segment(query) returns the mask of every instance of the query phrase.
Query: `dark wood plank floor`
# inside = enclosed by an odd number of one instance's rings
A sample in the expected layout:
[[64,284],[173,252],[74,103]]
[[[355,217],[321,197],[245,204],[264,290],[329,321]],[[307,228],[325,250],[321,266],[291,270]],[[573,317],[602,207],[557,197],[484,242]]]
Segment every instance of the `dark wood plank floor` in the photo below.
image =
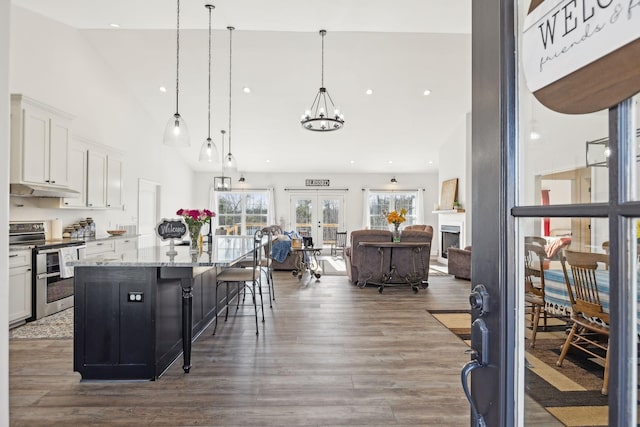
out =
[[460,369],[467,360],[466,345],[436,321],[426,309],[467,309],[470,282],[443,277],[431,277],[431,287],[414,295],[409,288],[386,288],[382,295],[373,287],[361,289],[349,284],[345,276],[325,276],[304,286],[287,272],[276,272],[276,300],[273,309],[265,308],[266,323],[260,325],[260,335],[256,337],[253,317],[236,317],[220,323],[216,336],[211,336],[211,328],[198,338],[193,347],[193,367],[190,374],[183,374],[180,359],[156,382],[81,382],[78,374],[72,372],[72,340],[10,340],[10,417],[12,426],[124,425],[289,426],[469,426],[469,408],[459,382]]

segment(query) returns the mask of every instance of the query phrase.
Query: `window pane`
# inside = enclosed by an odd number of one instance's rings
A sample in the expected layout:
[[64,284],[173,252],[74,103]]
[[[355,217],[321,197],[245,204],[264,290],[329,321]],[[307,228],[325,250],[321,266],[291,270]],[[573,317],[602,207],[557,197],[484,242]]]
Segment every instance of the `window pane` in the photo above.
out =
[[633,169],[635,174],[635,189],[631,192],[632,196],[632,200],[640,200],[640,172],[638,168],[640,164],[640,156],[639,158],[640,150],[640,109],[637,102],[640,102],[640,95],[635,95],[633,104],[635,111],[635,123],[632,124],[632,128],[636,130],[635,135],[635,139],[636,143],[633,148],[635,150],[629,155],[637,160],[633,163],[634,167]]
[[370,229],[388,229],[388,226],[386,218],[386,214],[392,210],[391,206],[391,194],[387,193],[371,193],[369,196],[369,203],[370,225]]
[[227,234],[234,235],[249,235],[266,226],[269,213],[269,197],[267,192],[258,192],[254,193],[246,192],[216,192],[217,202],[217,214],[216,219],[218,224],[218,228],[223,228]]
[[386,217],[389,212],[394,211],[399,211],[404,208],[408,212],[405,216],[406,220],[403,226],[415,224],[417,216],[417,196],[416,192],[382,192],[378,193],[372,192],[369,196],[370,229],[378,229],[385,230],[390,228]]
[[[582,235],[544,236],[539,232],[543,227],[543,218],[528,218],[519,220],[520,249],[519,310],[518,324],[519,359],[525,383],[520,389],[525,391],[524,425],[560,426],[565,425],[607,425],[608,407],[608,397],[602,393],[608,329],[599,327],[608,323],[609,303],[608,238],[608,220],[601,218],[568,218],[569,223],[585,223],[584,227],[593,231]],[[580,304],[579,295],[598,295],[604,313],[599,318],[592,313],[585,313]],[[591,353],[567,344],[568,333],[575,323],[575,334],[583,335],[593,343],[582,342]],[[584,257],[593,257],[597,267],[592,273],[593,282],[580,280],[587,277],[576,268],[585,263]],[[571,304],[570,289],[577,301]],[[568,350],[565,356],[560,358],[565,345]],[[565,255],[566,275],[562,263]],[[587,292],[579,292],[578,289],[591,289]],[[589,287],[591,282],[597,286]]]
[[530,92],[525,81],[522,53],[522,37],[524,18],[531,2],[527,1],[518,1],[517,40],[518,45],[516,62],[519,70],[518,79],[519,177],[519,196],[518,205],[548,205],[608,202],[608,170],[606,163],[602,163],[604,151],[601,145],[588,143],[608,137],[608,111],[604,110],[588,114],[563,114],[552,111],[540,103]]

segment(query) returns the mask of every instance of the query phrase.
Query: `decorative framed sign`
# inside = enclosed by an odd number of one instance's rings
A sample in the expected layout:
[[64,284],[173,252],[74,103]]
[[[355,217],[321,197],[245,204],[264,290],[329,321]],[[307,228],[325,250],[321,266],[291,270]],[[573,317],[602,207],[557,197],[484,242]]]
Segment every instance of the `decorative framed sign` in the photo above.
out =
[[185,223],[180,219],[168,219],[164,218],[156,225],[156,233],[160,239],[165,240],[181,239],[187,232],[187,227]]
[[305,186],[310,187],[326,187],[330,186],[330,180],[328,179],[306,179],[305,182]]
[[557,112],[572,114],[588,113],[608,108],[640,92],[640,0],[532,0],[529,12],[525,19],[522,41],[522,64],[528,88],[543,105]]

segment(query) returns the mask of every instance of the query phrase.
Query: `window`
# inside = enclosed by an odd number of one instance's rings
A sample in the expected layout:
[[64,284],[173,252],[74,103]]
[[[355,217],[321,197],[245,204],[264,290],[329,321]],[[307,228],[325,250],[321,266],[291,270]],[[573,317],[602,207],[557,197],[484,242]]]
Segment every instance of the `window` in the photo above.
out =
[[235,235],[253,235],[257,230],[269,225],[269,195],[267,191],[255,192],[235,192],[215,192],[215,206],[213,210],[216,214],[216,218],[217,227],[225,230],[226,234]]
[[368,224],[370,229],[377,229],[386,230],[390,228],[386,218],[386,214],[394,210],[399,211],[404,207],[407,211],[405,225],[416,224],[418,215],[417,200],[417,191],[408,191],[406,192],[370,192],[368,199],[369,219]]

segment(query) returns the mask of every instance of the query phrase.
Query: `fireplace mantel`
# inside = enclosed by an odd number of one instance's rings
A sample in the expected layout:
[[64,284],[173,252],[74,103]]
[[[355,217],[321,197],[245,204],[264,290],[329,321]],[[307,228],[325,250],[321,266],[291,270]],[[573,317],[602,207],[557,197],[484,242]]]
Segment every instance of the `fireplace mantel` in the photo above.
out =
[[464,209],[460,208],[459,209],[443,210],[437,210],[431,212],[434,214],[447,214],[464,213],[465,211]]

